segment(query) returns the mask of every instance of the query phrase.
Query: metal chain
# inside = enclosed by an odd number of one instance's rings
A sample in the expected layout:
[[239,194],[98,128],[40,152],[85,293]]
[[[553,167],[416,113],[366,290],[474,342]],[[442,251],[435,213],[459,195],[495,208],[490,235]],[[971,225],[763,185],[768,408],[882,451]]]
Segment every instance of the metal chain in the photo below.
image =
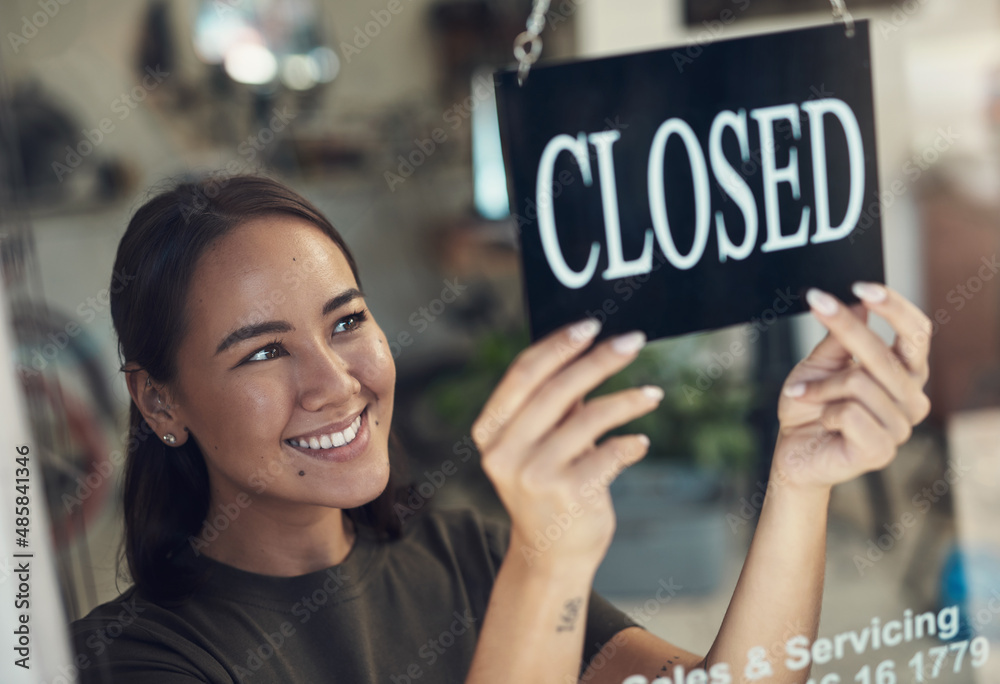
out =
[[531,13],[526,23],[526,29],[515,38],[513,50],[514,55],[518,62],[518,84],[522,85],[528,74],[530,68],[540,56],[542,49],[542,41],[540,35],[545,25],[545,16],[550,4],[550,0],[534,0]]
[[[522,86],[531,67],[537,60],[541,54],[542,48],[542,40],[540,36],[545,24],[545,16],[550,4],[550,0],[533,0],[532,11],[526,23],[526,30],[520,33],[515,39],[513,49],[514,56],[518,63],[518,83]],[[844,0],[830,0],[834,19],[841,21],[845,24],[845,33],[848,38],[853,37],[855,33],[855,28],[853,16],[847,8]]]
[[845,33],[848,38],[853,37],[855,32],[854,20],[852,15],[847,8],[844,0],[831,0],[832,10],[834,19],[842,21],[845,25]]

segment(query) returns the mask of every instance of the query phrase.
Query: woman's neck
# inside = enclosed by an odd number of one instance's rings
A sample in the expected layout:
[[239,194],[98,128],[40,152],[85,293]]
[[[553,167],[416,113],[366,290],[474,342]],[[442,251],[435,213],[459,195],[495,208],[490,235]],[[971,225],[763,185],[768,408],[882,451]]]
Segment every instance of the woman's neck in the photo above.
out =
[[356,538],[354,525],[341,509],[313,506],[306,508],[300,505],[291,510],[286,507],[277,509],[258,500],[243,508],[234,516],[226,516],[226,529],[222,530],[212,522],[220,517],[211,514],[223,510],[233,510],[231,506],[219,507],[219,503],[213,500],[207,525],[208,529],[218,531],[218,537],[211,532],[200,535],[196,550],[212,559],[243,570],[265,575],[289,577],[315,572],[342,563],[352,548]]

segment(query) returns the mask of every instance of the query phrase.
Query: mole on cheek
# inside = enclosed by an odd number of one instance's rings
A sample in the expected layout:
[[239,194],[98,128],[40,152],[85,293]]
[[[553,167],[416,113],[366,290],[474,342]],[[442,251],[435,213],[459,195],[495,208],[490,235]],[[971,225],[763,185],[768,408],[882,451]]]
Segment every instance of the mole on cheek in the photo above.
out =
[[305,471],[299,471],[299,476],[303,476],[305,475]]

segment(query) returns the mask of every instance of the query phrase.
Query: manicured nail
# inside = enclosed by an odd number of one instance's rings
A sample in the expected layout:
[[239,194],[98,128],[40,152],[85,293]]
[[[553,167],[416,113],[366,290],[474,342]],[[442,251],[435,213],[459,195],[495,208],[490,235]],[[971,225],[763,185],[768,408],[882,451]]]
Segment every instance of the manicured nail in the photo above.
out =
[[805,383],[799,382],[786,387],[783,392],[786,396],[794,398],[802,396],[806,392],[806,387]]
[[648,448],[650,444],[650,440],[648,436],[644,434],[637,435],[642,446]]
[[652,385],[647,385],[642,388],[642,391],[645,396],[652,400],[659,401],[663,399],[664,395],[664,390],[658,386]]
[[852,285],[852,292],[860,299],[866,302],[873,303],[878,303],[884,301],[887,296],[887,292],[884,286],[877,283],[865,282],[857,282]]
[[640,331],[635,331],[615,337],[611,346],[615,352],[625,355],[637,352],[645,346],[646,338],[644,333]]
[[601,328],[600,322],[596,319],[592,318],[588,318],[574,325],[570,330],[570,337],[573,342],[580,343],[596,336]]
[[807,291],[806,296],[807,301],[811,307],[823,315],[830,316],[836,313],[838,309],[837,301],[830,295],[816,288],[812,288]]

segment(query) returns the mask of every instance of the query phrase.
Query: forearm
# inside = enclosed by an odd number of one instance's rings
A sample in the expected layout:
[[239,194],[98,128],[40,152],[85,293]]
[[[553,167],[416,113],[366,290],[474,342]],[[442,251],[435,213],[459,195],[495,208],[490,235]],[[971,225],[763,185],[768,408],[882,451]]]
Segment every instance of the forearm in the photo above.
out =
[[483,684],[497,682],[560,684],[577,681],[583,652],[583,639],[588,600],[594,572],[568,567],[557,571],[551,568],[532,567],[518,552],[516,542],[512,539],[511,547],[498,573],[466,684]]
[[755,647],[763,648],[774,674],[773,682],[806,682],[810,668],[790,671],[785,667],[785,643],[792,638],[803,634],[811,641],[816,637],[822,600],[829,489],[800,489],[791,485],[773,484],[768,489],[753,540],[736,588],[717,638],[705,659],[708,666],[720,662],[729,663],[735,682],[743,681],[749,661],[748,652]]

